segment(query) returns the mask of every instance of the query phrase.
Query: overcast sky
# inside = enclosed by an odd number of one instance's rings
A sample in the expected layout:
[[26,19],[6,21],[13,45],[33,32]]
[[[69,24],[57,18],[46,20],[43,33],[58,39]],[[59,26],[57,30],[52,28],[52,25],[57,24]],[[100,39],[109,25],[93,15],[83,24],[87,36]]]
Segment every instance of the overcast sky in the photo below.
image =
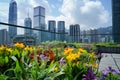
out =
[[[28,10],[29,10],[30,17],[31,17],[33,21],[33,8],[37,6],[41,6],[45,7],[46,11],[46,25],[48,22],[48,20],[54,20],[58,21],[60,20],[64,20],[66,25],[66,28],[69,29],[69,25],[72,24],[80,24],[80,26],[82,30],[87,29],[91,29],[100,27],[104,27],[111,26],[112,24],[111,7],[111,0],[16,0],[18,9],[18,25],[22,25],[24,24],[24,20],[27,16]],[[4,22],[8,22],[8,14],[9,4],[11,0],[0,0],[0,21]]]

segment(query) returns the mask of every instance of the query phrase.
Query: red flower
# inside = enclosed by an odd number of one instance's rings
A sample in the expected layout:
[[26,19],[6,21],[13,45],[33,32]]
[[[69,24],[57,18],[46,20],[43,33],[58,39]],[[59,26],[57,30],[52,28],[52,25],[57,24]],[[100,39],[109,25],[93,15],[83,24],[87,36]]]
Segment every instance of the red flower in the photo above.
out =
[[55,55],[52,50],[48,49],[50,50],[45,50],[44,53],[47,57],[49,57],[50,60],[54,60],[55,56]]

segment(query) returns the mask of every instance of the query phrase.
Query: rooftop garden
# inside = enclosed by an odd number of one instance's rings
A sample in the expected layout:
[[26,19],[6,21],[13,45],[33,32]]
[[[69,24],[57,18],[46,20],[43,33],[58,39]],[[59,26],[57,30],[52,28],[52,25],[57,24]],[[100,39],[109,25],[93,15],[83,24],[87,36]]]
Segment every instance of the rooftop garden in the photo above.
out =
[[0,45],[0,80],[119,80],[120,78],[120,72],[116,70],[111,67],[109,67],[106,69],[102,71],[99,71],[99,64],[101,60],[103,54],[96,52],[96,48],[94,45],[90,44],[83,44],[75,43],[57,42],[47,42],[42,44],[38,46],[31,46],[25,45],[22,43],[17,43],[13,45],[7,46]]

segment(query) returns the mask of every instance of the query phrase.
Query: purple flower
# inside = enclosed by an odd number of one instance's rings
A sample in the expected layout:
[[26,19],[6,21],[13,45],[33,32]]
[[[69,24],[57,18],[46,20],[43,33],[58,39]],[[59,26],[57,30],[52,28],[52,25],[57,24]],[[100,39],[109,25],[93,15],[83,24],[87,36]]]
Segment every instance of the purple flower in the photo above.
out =
[[102,76],[101,75],[100,80],[104,80],[104,77]]
[[90,65],[86,64],[86,68],[89,68],[89,66]]
[[45,55],[43,54],[42,54],[40,56],[42,60],[45,60],[49,58]]
[[107,70],[103,70],[102,72],[103,76],[107,76],[107,75],[110,71],[106,69]]
[[97,80],[97,78],[93,72],[89,70],[88,70],[86,74],[82,75],[85,77],[81,80]]
[[112,69],[112,73],[115,74],[120,75],[120,72],[114,69]]
[[104,80],[105,77],[109,77],[107,75],[111,73],[112,74],[120,75],[120,72],[116,71],[118,70],[113,69],[110,67],[108,68],[106,68],[106,69],[102,71],[102,77],[101,75],[100,80]]
[[65,61],[62,57],[59,61],[60,65],[61,64],[65,63]]

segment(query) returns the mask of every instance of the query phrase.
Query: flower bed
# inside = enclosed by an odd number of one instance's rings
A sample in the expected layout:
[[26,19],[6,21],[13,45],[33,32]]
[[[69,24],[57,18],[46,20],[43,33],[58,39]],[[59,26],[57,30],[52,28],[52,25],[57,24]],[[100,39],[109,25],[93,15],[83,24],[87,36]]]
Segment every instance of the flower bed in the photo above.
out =
[[102,57],[102,54],[99,54],[94,52],[88,51],[82,48],[65,47],[54,47],[50,48],[38,47],[35,46],[33,47],[26,46],[21,43],[16,43],[15,45],[10,47],[6,46],[0,46],[0,80],[116,80],[120,79],[120,72],[119,72],[115,70],[110,67],[100,72],[98,71],[99,67],[99,64]]

